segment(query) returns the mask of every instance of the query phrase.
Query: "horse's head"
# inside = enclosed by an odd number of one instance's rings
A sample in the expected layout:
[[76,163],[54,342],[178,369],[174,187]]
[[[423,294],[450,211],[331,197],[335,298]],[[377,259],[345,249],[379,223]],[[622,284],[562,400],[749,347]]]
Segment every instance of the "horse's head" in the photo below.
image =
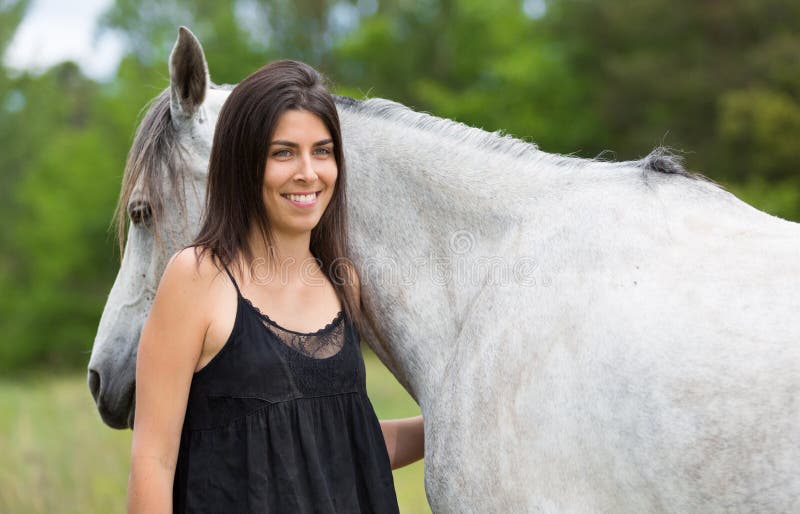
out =
[[[154,100],[138,128],[126,165],[116,216],[117,228],[120,234],[121,266],[105,306],[94,342],[88,369],[88,384],[104,423],[115,428],[132,427],[136,353],[141,329],[149,311],[166,262],[175,251],[189,242],[197,230],[205,196],[208,162],[217,116],[229,90],[211,84],[202,47],[189,30],[181,27],[177,41],[169,59],[170,86]],[[129,217],[127,243],[124,230]]]

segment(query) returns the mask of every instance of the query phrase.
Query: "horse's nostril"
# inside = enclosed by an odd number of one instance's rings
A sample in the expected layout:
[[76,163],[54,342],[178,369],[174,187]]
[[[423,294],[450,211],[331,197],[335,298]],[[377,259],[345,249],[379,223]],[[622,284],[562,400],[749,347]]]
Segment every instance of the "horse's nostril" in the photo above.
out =
[[90,369],[88,373],[88,385],[93,398],[97,403],[100,390],[100,375],[95,371]]

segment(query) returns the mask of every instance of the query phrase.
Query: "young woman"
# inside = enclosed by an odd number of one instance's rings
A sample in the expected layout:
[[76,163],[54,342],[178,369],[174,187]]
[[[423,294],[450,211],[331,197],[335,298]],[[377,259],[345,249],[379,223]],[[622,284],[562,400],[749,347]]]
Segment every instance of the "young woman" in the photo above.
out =
[[135,418],[127,505],[129,513],[206,512],[243,513],[389,513],[398,511],[391,470],[423,458],[422,417],[378,422],[365,390],[364,364],[359,349],[360,302],[358,277],[348,258],[344,161],[337,109],[316,70],[300,62],[279,61],[261,68],[234,88],[219,115],[210,158],[206,206],[201,231],[192,243],[172,256],[163,273],[154,302],[142,331],[137,358]]

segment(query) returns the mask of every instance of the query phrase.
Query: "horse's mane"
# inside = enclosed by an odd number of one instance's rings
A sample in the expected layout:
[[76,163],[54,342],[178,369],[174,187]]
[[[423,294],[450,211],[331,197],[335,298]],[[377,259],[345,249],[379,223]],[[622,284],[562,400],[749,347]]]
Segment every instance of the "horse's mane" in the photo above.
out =
[[[141,109],[145,113],[133,139],[124,170],[121,191],[112,220],[112,226],[116,231],[121,260],[124,251],[128,204],[138,183],[142,198],[149,209],[149,223],[153,230],[156,245],[160,244],[162,236],[162,227],[160,222],[167,191],[162,187],[165,172],[171,188],[170,199],[177,202],[180,209],[185,211],[185,200],[183,192],[183,178],[184,150],[179,142],[178,132],[173,123],[170,108],[170,88],[168,87]],[[210,88],[215,89],[229,90],[234,87],[230,85],[218,85],[211,83]]]
[[499,131],[490,132],[449,119],[437,117],[424,112],[415,111],[397,102],[379,98],[361,100],[335,95],[337,105],[353,112],[396,122],[438,135],[470,146],[504,154],[512,158],[531,159],[559,167],[583,167],[592,162],[621,167],[633,167],[641,170],[643,180],[647,181],[648,174],[657,173],[683,176],[691,179],[707,181],[721,187],[704,175],[686,170],[683,164],[683,158],[664,146],[657,147],[643,158],[632,161],[608,162],[599,157],[590,159],[546,153],[540,150],[535,143],[525,141]]
[[[670,174],[708,181],[722,188],[712,180],[698,173],[688,171],[683,167],[683,158],[664,146],[657,147],[642,159],[632,161],[608,162],[599,158],[589,159],[545,153],[533,143],[516,138],[501,131],[490,132],[455,121],[416,111],[396,102],[379,98],[360,100],[334,94],[337,107],[374,117],[393,121],[441,136],[471,146],[497,152],[513,158],[530,159],[561,167],[580,167],[592,163],[641,169],[644,182],[650,173]],[[120,196],[113,216],[112,227],[116,229],[121,258],[124,251],[128,204],[136,186],[140,183],[142,197],[150,208],[150,222],[158,245],[162,236],[160,221],[166,196],[163,186],[164,172],[172,189],[171,196],[181,209],[185,208],[182,183],[183,177],[184,150],[179,143],[177,130],[172,122],[170,107],[170,89],[166,88],[144,108],[145,113],[134,137],[125,168]],[[211,84],[212,89],[229,90],[236,86]]]

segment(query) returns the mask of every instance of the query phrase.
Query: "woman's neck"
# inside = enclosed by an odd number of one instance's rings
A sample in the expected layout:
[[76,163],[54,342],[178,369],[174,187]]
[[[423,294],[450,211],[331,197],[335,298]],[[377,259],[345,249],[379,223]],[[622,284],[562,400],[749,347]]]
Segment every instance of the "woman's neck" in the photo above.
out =
[[272,248],[255,229],[249,237],[249,241],[253,259],[248,265],[251,280],[261,285],[281,287],[307,284],[319,277],[319,265],[310,250],[310,233],[288,234],[272,231]]

